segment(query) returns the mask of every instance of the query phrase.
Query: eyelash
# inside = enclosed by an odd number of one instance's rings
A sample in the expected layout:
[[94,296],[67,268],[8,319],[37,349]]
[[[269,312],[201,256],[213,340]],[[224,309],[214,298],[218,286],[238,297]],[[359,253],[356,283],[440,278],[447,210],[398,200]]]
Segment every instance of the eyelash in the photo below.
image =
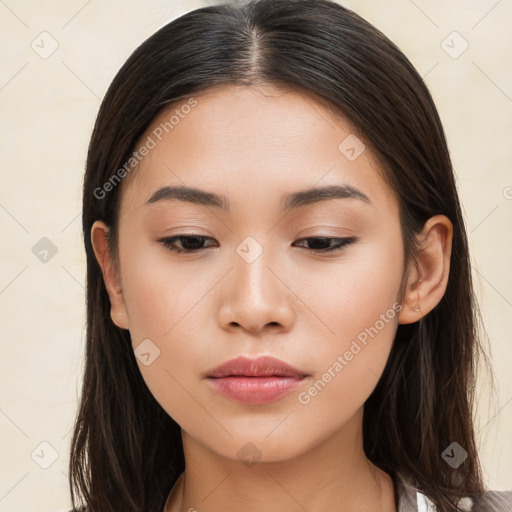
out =
[[[337,241],[338,243],[333,247],[326,249],[306,249],[306,251],[318,254],[327,253],[335,253],[342,250],[345,247],[357,241],[357,237],[351,236],[353,237],[308,237],[297,240],[298,242],[316,240]],[[170,251],[181,254],[184,253],[189,254],[198,252],[206,248],[204,248],[185,250],[178,248],[174,245],[175,241],[181,239],[191,239],[189,238],[204,240],[211,239],[213,238],[200,235],[175,235],[177,236],[157,239],[157,241],[163,244]]]

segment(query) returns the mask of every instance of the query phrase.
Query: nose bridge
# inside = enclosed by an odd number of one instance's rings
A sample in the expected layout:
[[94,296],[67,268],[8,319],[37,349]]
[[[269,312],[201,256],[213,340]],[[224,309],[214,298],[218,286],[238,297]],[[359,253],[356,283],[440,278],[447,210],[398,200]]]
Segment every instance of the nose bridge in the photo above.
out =
[[274,254],[269,245],[268,239],[260,242],[263,237],[258,240],[253,236],[248,236],[235,248],[236,256],[233,263],[234,267],[234,277],[236,280],[236,291],[243,294],[245,300],[254,301],[269,301],[276,290],[275,276],[269,270],[268,266],[272,267]]
[[219,321],[226,325],[237,324],[249,330],[255,331],[262,329],[268,324],[279,324],[283,327],[288,328],[293,316],[292,302],[289,291],[282,281],[277,277],[279,265],[276,260],[277,256],[276,252],[262,243],[253,236],[247,236],[236,248],[232,260],[233,267],[229,281],[225,284],[228,288],[222,294],[222,301]]

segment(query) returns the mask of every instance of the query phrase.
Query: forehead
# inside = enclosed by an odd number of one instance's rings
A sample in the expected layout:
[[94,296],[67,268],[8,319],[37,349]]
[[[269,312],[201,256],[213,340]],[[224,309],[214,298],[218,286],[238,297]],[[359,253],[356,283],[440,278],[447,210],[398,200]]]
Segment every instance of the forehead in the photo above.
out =
[[326,101],[307,93],[266,85],[256,87],[226,86],[215,87],[177,102],[157,116],[142,138],[142,143],[152,140],[152,148],[135,169],[130,177],[130,182],[124,184],[122,205],[144,205],[156,188],[169,184],[200,187],[238,198],[241,204],[259,194],[269,195],[274,191],[282,192],[315,184],[326,185],[342,182],[364,190],[371,195],[389,198],[391,192],[382,178],[374,155],[355,133],[349,122],[331,108]]

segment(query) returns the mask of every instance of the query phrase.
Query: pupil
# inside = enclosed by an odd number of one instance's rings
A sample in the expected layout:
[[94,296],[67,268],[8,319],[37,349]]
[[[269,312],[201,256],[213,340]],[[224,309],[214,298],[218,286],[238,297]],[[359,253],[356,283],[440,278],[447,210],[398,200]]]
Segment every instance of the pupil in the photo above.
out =
[[315,249],[323,249],[329,246],[329,240],[326,238],[314,238],[309,241],[310,248]]
[[192,249],[190,250],[201,248],[201,244],[202,240],[201,237],[189,237],[185,238],[182,242],[182,245],[187,249]]

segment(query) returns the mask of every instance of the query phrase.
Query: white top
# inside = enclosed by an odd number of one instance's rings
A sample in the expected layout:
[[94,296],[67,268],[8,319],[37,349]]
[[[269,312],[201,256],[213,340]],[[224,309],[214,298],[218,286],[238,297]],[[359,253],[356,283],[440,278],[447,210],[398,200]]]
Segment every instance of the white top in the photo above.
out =
[[[416,489],[411,483],[411,481],[399,475],[396,484],[398,508],[398,512],[437,512],[437,509],[430,499]],[[507,491],[486,491],[482,497],[476,503],[469,497],[459,500],[458,507],[465,512],[512,512],[512,490]]]

